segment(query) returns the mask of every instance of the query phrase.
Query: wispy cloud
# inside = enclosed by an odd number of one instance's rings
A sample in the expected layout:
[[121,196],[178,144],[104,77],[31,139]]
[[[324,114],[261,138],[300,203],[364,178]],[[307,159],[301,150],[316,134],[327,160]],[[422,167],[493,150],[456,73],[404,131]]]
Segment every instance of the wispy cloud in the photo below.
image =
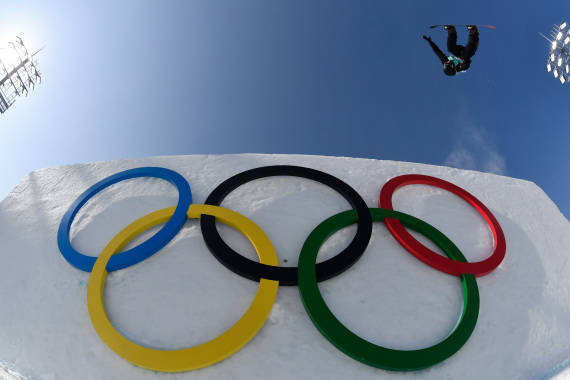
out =
[[506,166],[505,159],[501,155],[494,151],[489,151],[488,156],[485,162],[484,161],[483,171],[502,175],[506,174]]
[[503,156],[497,150],[489,133],[484,127],[472,125],[464,125],[461,129],[461,133],[459,138],[445,160],[444,165],[464,169],[475,170],[502,175],[506,175],[506,162]]
[[469,151],[462,146],[456,145],[452,151],[448,156],[445,161],[445,165],[465,169],[471,169],[475,170],[476,168],[475,158],[473,156]]

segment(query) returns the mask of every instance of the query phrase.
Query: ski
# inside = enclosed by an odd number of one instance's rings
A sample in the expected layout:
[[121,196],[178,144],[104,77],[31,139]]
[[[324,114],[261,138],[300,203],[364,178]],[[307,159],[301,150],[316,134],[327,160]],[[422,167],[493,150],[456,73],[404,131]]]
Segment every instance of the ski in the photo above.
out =
[[[475,25],[478,27],[485,27],[493,30],[497,28],[496,27],[492,25],[484,24],[466,24],[462,25],[453,25],[456,26],[462,26],[466,27],[469,25]],[[438,24],[436,25],[430,25],[429,28],[432,29],[440,27],[442,27],[445,25],[452,25],[450,24]]]

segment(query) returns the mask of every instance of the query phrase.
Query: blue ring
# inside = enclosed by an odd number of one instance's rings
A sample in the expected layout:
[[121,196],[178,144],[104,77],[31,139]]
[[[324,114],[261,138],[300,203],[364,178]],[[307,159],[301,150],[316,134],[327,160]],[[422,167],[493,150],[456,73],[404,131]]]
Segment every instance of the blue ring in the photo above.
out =
[[108,186],[124,180],[140,177],[153,177],[163,179],[168,181],[178,188],[179,196],[178,203],[174,213],[168,222],[151,238],[134,248],[113,255],[106,267],[109,272],[128,267],[146,259],[164,247],[180,231],[187,219],[187,212],[192,200],[190,185],[181,175],[174,171],[159,167],[141,167],[120,172],[105,178],[89,188],[76,199],[62,218],[58,231],[58,247],[63,256],[70,264],[79,269],[90,273],[97,258],[85,255],[75,250],[72,246],[69,238],[70,230],[73,220],[80,208],[93,196]]

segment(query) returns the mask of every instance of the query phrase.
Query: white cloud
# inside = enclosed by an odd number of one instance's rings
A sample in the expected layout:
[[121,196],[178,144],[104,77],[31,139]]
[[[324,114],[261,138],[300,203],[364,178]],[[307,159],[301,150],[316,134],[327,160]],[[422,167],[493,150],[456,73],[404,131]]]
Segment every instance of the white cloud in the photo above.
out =
[[444,165],[464,169],[475,170],[502,175],[506,175],[506,162],[504,157],[498,153],[494,146],[488,132],[482,127],[478,127],[473,125],[469,125],[462,128],[461,136],[455,144],[454,147],[445,160]]
[[476,169],[475,160],[472,154],[466,149],[461,146],[456,146],[452,152],[448,156],[445,161],[445,165],[459,168],[468,169]]
[[504,175],[506,172],[506,166],[505,159],[495,151],[490,151],[488,154],[487,160],[484,164],[483,171],[498,174]]

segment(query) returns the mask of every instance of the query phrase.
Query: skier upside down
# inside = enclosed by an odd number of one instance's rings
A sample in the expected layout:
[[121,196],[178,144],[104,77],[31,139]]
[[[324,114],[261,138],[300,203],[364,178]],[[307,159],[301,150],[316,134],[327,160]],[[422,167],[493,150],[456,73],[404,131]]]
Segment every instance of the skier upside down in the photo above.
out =
[[453,55],[447,57],[432,40],[431,37],[423,35],[423,37],[430,45],[443,64],[443,70],[446,75],[451,76],[455,75],[458,72],[466,71],[471,65],[471,58],[475,53],[478,47],[479,41],[479,33],[476,25],[468,25],[469,35],[467,46],[457,45],[457,32],[454,25],[445,25],[444,28],[448,31],[447,46],[448,51]]

